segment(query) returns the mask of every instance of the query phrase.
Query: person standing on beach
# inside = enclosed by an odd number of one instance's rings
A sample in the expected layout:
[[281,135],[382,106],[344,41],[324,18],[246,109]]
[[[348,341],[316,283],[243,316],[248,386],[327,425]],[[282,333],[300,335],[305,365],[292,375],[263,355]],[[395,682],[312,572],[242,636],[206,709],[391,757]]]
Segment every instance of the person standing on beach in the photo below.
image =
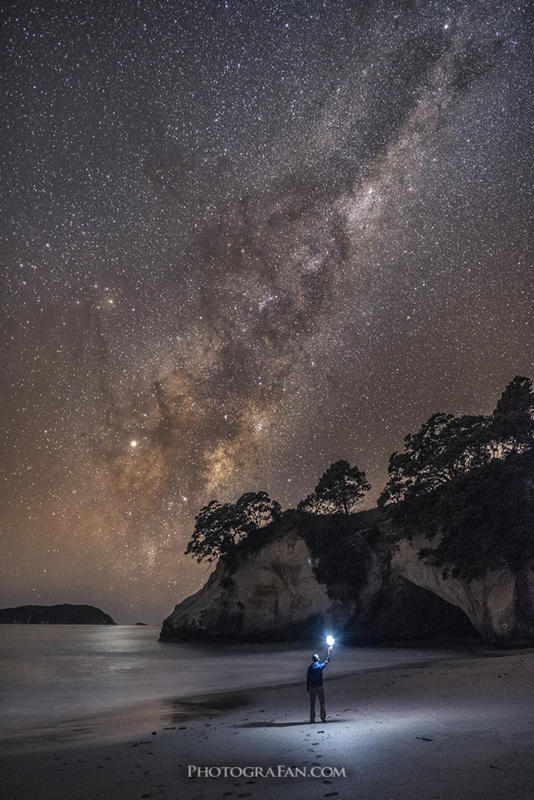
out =
[[310,723],[315,723],[315,708],[316,698],[319,698],[321,721],[326,722],[325,700],[323,684],[323,670],[330,660],[330,656],[333,646],[329,646],[325,660],[320,663],[318,654],[313,654],[311,663],[307,671],[307,690],[310,696]]

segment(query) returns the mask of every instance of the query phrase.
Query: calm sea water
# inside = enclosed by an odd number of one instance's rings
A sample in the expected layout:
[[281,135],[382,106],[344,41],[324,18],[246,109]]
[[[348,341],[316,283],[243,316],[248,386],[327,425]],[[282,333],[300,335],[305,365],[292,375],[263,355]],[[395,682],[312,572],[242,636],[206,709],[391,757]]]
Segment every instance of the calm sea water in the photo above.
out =
[[[158,642],[160,626],[0,625],[0,741],[34,731],[60,729],[68,720],[80,722],[99,714],[107,714],[110,720],[119,720],[120,712],[159,700],[185,699],[209,693],[304,681],[306,668],[316,642],[310,642],[310,649],[283,645],[219,645],[215,647]],[[357,671],[456,656],[452,651],[420,650],[398,648],[359,648],[339,647],[328,667],[329,677]]]

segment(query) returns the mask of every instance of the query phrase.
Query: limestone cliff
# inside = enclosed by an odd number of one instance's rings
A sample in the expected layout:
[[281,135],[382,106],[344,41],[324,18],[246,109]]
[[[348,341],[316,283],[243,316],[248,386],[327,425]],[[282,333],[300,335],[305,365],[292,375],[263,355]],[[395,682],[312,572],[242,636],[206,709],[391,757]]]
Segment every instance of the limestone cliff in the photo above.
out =
[[[164,620],[160,637],[163,642],[222,636],[262,639],[275,639],[322,635],[326,629],[333,630],[347,641],[388,641],[472,634],[472,629],[464,615],[438,597],[391,572],[391,548],[377,526],[378,512],[363,512],[354,516],[355,540],[368,542],[364,547],[352,549],[336,519],[286,512],[279,521],[265,528],[258,547],[239,547],[234,558],[220,561],[203,588],[185,600]],[[338,549],[328,547],[329,559],[320,558],[321,543],[337,541]]]
[[526,564],[518,576],[506,569],[490,572],[482,579],[468,581],[443,576],[443,569],[427,564],[419,558],[419,551],[429,543],[426,539],[392,545],[392,526],[377,509],[353,515],[353,534],[348,536],[337,518],[288,511],[276,522],[257,532],[254,546],[240,545],[232,558],[220,561],[204,587],[178,605],[163,623],[160,639],[168,641],[202,637],[225,636],[244,638],[273,639],[322,634],[326,628],[332,629],[346,641],[392,641],[479,635],[486,642],[505,646],[534,645],[534,564]]
[[392,558],[392,568],[398,575],[442,598],[447,602],[459,608],[466,614],[474,628],[485,641],[495,644],[508,645],[534,644],[534,564],[526,564],[524,570],[517,576],[508,569],[501,569],[488,572],[483,578],[466,581],[443,576],[443,569],[432,566],[419,559],[418,554],[421,549],[428,546],[428,540],[422,538],[411,541],[401,540]]
[[313,574],[312,563],[306,544],[295,530],[288,530],[283,535],[266,541],[265,545],[253,553],[245,552],[239,559],[237,564],[220,561],[204,587],[178,605],[172,614],[164,620],[160,638],[164,640],[185,639],[192,637],[217,635],[268,638],[279,638],[321,623],[327,617],[332,605],[325,587],[318,584]]

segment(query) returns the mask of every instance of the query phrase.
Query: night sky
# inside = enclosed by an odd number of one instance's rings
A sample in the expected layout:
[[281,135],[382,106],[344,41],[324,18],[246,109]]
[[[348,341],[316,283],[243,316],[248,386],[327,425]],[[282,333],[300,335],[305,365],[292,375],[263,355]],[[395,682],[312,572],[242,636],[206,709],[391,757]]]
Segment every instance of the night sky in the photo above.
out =
[[532,51],[534,15],[527,1],[347,2],[340,0],[116,2],[3,2],[2,7],[4,93],[2,121],[2,270],[0,586],[0,605],[71,602],[97,605],[120,621],[159,623],[175,604],[203,584],[208,572],[183,553],[198,509],[210,500],[233,501],[244,491],[263,489],[287,508],[306,496],[331,462],[343,457],[365,471],[374,488],[365,503],[371,506],[385,483],[389,454],[433,412],[489,413],[507,382],[517,373],[534,377],[534,277],[532,251]]

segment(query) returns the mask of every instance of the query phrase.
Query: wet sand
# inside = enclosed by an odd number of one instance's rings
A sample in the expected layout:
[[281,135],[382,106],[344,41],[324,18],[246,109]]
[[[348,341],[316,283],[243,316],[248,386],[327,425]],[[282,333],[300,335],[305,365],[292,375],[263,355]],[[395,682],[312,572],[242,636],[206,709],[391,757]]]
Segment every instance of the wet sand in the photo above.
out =
[[[328,722],[308,724],[307,694],[302,683],[183,699],[179,697],[127,709],[113,716],[113,726],[108,715],[81,719],[15,739],[2,749],[2,797],[11,800],[129,800],[140,798],[172,798],[180,799],[243,798],[270,799],[329,798],[355,800],[526,800],[534,799],[534,648],[373,669],[335,678],[324,675]],[[187,777],[192,767],[249,767],[248,774],[223,777]],[[253,768],[278,770],[280,764],[283,777],[260,777]],[[334,777],[331,768],[345,771],[345,776]]]

